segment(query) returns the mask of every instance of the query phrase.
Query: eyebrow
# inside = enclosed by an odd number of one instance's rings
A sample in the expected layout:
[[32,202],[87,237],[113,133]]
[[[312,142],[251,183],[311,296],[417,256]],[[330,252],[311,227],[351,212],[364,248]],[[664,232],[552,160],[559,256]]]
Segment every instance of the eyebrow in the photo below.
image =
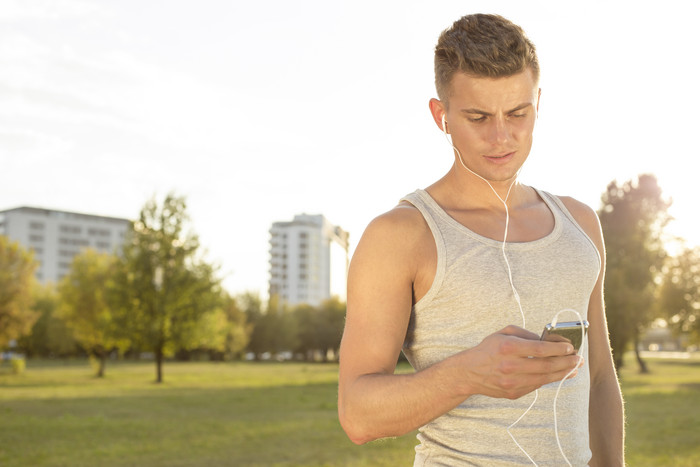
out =
[[[487,116],[494,116],[490,113],[476,108],[469,108],[467,109],[462,109],[461,112],[468,114],[475,114]],[[519,105],[514,108],[507,111],[506,114],[510,114],[534,105],[531,103],[524,103]]]

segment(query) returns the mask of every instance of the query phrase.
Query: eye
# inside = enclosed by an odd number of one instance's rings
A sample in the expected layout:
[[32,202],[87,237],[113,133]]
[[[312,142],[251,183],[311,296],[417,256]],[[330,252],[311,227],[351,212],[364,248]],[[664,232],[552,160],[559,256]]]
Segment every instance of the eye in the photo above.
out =
[[482,122],[486,120],[486,118],[485,116],[481,116],[479,117],[468,117],[468,120],[471,122],[478,123]]
[[527,116],[527,113],[525,112],[521,113],[514,113],[510,115],[511,117],[518,118],[523,118]]

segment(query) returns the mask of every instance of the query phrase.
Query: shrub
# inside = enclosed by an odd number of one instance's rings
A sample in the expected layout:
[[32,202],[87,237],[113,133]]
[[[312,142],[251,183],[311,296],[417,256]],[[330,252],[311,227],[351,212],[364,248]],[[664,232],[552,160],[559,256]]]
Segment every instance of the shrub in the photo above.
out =
[[26,360],[23,358],[21,358],[16,357],[11,359],[11,364],[13,373],[15,374],[19,374],[23,373],[26,367]]

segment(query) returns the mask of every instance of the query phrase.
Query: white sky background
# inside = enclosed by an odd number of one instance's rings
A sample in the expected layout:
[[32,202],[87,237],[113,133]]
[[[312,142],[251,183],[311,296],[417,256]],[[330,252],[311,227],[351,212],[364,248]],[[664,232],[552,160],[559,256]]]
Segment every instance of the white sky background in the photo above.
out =
[[520,24],[537,46],[542,70],[542,97],[533,150],[521,180],[557,194],[571,195],[598,209],[601,194],[613,178],[623,182],[641,173],[656,173],[666,195],[673,198],[674,231],[700,244],[697,202],[700,194],[696,173],[700,151],[697,144],[700,98],[696,63],[699,42],[694,2],[589,1],[585,2],[507,1],[275,1],[0,0],[0,209],[34,206],[135,219],[144,202],[156,193],[160,200],[169,191],[186,196],[195,229],[211,260],[221,264],[226,287],[233,293],[256,289],[266,296],[268,276],[268,229],[273,221],[290,220],[297,213],[321,214],[350,232],[353,248],[370,219],[394,206],[401,196],[440,178],[452,165],[452,152],[430,117],[427,100],[434,95],[432,53],[440,32],[465,13],[497,12]]

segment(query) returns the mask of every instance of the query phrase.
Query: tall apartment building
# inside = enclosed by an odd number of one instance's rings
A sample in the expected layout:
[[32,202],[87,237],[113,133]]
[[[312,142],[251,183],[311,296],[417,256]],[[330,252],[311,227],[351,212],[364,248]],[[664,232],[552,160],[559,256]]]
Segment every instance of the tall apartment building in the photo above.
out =
[[4,235],[26,248],[34,251],[34,256],[39,264],[36,274],[37,279],[42,283],[57,282],[68,273],[73,257],[83,249],[89,247],[99,251],[112,253],[123,245],[125,235],[131,221],[124,219],[28,207],[20,207],[0,212],[0,235]]
[[310,215],[302,214],[295,216],[291,222],[274,222],[270,230],[270,274],[269,291],[270,297],[278,296],[281,302],[292,306],[303,303],[315,306],[335,295],[344,301],[346,297],[346,286],[348,263],[348,233],[339,227],[333,225],[322,215]]

